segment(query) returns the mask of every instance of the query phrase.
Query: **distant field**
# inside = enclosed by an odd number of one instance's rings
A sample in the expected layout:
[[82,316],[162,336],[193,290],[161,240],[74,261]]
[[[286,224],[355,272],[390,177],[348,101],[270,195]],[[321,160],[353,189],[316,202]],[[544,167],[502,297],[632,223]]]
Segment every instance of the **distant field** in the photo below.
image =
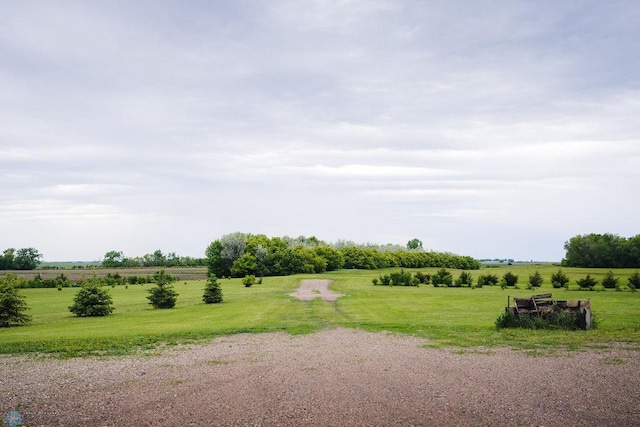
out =
[[[84,279],[88,279],[95,275],[99,277],[104,277],[108,274],[114,275],[117,274],[124,277],[135,276],[151,276],[163,267],[141,267],[139,268],[116,268],[112,269],[100,268],[87,268],[53,269],[23,270],[0,271],[0,277],[9,272],[19,277],[24,277],[28,279],[32,279],[38,274],[44,279],[51,279],[63,274],[73,282]],[[182,280],[197,280],[206,278],[207,272],[206,267],[176,267],[172,268],[164,268],[166,273],[178,277]]]
[[[225,303],[217,305],[205,305],[201,300],[205,280],[181,280],[174,285],[179,294],[176,309],[153,310],[145,297],[151,284],[118,286],[110,290],[114,301],[115,313],[105,318],[76,318],[67,309],[78,289],[24,289],[20,291],[27,299],[33,321],[25,326],[0,329],[0,353],[47,352],[65,355],[78,355],[95,353],[118,354],[156,346],[160,343],[176,343],[241,332],[287,331],[291,333],[306,333],[333,326],[344,326],[376,331],[400,332],[428,338],[433,346],[506,346],[524,349],[550,349],[599,347],[619,343],[640,347],[640,293],[608,291],[596,292],[552,289],[549,276],[559,268],[551,265],[517,265],[473,271],[474,278],[488,271],[500,276],[509,270],[520,276],[520,289],[501,290],[498,286],[481,288],[385,287],[372,285],[371,279],[398,269],[373,271],[345,270],[319,275],[304,275],[264,278],[264,284],[245,289],[240,279],[220,280]],[[589,299],[599,323],[599,329],[585,331],[562,331],[494,330],[494,320],[504,309],[508,296],[524,296],[543,292],[552,292],[555,299]],[[318,299],[303,303],[289,296],[304,278],[325,278],[333,281],[331,289],[346,295],[333,304]],[[609,270],[579,269],[564,268],[564,272],[572,279],[571,289],[578,289],[575,280],[589,273],[599,278]],[[537,268],[546,280],[543,287],[533,291],[525,289],[528,278]],[[624,283],[634,270],[614,270]],[[426,273],[433,273],[438,269],[421,269]],[[108,270],[124,275],[125,270]],[[456,278],[460,271],[451,270]],[[193,274],[205,274],[196,270]],[[149,274],[158,269],[149,269]]]

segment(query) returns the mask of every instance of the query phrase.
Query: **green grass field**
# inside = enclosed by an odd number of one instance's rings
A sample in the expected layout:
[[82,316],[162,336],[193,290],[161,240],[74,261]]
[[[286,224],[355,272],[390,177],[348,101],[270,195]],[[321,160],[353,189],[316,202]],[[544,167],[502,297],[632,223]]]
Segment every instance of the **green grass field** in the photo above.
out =
[[[152,309],[146,298],[150,285],[119,286],[111,289],[115,310],[112,315],[101,318],[77,318],[67,310],[78,288],[21,290],[30,308],[29,313],[34,318],[28,325],[0,329],[0,353],[44,352],[65,356],[76,356],[88,354],[125,354],[136,350],[242,332],[285,331],[292,334],[312,332],[325,327],[338,326],[360,328],[370,331],[388,331],[415,335],[429,339],[430,345],[463,347],[488,346],[504,346],[522,349],[572,349],[609,346],[613,343],[624,343],[633,348],[640,348],[640,293],[608,291],[596,292],[552,289],[549,277],[559,268],[548,265],[524,265],[487,268],[473,272],[474,278],[487,271],[500,276],[509,270],[520,277],[520,289],[501,290],[498,286],[481,288],[387,287],[373,286],[371,280],[392,270],[366,271],[344,270],[327,274],[266,278],[263,284],[245,288],[239,279],[220,280],[224,295],[224,304],[208,305],[201,301],[205,281],[178,282],[173,285],[179,293],[177,308],[166,310]],[[552,291],[555,299],[590,299],[599,327],[588,331],[495,330],[495,318],[504,311],[508,296],[523,296]],[[304,278],[324,278],[332,280],[332,289],[346,295],[333,304],[318,300],[303,303],[289,296]],[[566,269],[564,271],[572,280],[570,289],[578,289],[574,281],[587,274],[601,278],[608,270]],[[542,288],[532,291],[526,289],[528,276],[537,268],[546,280]],[[614,270],[624,284],[634,270]],[[433,273],[438,269],[422,269],[426,273]],[[451,270],[456,278],[460,271]]]

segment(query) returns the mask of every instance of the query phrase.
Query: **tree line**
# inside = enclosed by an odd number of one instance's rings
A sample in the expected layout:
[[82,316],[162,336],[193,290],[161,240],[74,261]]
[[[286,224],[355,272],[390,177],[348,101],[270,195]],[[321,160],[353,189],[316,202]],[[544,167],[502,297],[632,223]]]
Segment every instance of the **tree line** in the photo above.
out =
[[178,256],[175,252],[171,252],[164,254],[161,250],[157,250],[152,253],[139,257],[126,257],[122,251],[113,250],[106,253],[102,261],[102,267],[107,268],[126,268],[149,267],[201,267],[205,266],[205,260],[202,258],[194,258],[186,256]]
[[209,273],[221,277],[268,276],[281,276],[302,273],[321,273],[345,268],[350,269],[374,269],[394,267],[419,268],[434,267],[443,267],[459,269],[480,269],[479,262],[468,256],[461,256],[447,253],[425,252],[415,239],[408,242],[413,249],[394,246],[358,245],[352,242],[341,242],[331,245],[316,238],[300,236],[294,239],[287,237],[276,237],[270,238],[263,234],[257,235],[238,232],[225,235],[211,243],[206,250],[206,263]]
[[42,256],[37,249],[31,247],[29,248],[22,248],[17,250],[14,248],[5,249],[0,257],[0,270],[33,270],[41,263]]
[[565,258],[561,261],[563,266],[571,267],[594,268],[640,268],[640,234],[633,237],[627,238],[608,233],[604,234],[598,234],[592,233],[588,234],[575,236],[565,243],[564,248],[566,252]]

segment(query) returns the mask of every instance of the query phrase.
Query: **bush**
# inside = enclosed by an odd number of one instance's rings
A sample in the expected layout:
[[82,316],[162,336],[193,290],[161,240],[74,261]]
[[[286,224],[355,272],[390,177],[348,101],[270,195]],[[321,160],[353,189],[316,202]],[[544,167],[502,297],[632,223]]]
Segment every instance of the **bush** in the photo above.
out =
[[31,320],[31,316],[24,313],[28,308],[23,295],[20,295],[14,285],[15,280],[15,276],[9,273],[4,279],[0,279],[0,327],[7,327],[15,325],[25,324]]
[[481,275],[478,277],[477,286],[478,287],[497,285],[499,281],[499,279],[497,275],[492,274],[488,273],[488,274]]
[[581,289],[592,289],[596,286],[598,282],[597,280],[593,278],[588,274],[587,276],[578,280],[577,282]]
[[113,312],[112,299],[107,290],[102,290],[98,284],[91,283],[81,288],[75,296],[73,305],[69,307],[69,311],[80,317],[106,316]]
[[203,296],[203,300],[206,304],[210,304],[221,303],[223,299],[222,291],[215,275],[216,274],[212,274],[208,277]]
[[456,278],[455,285],[457,287],[471,287],[473,283],[473,279],[472,275],[468,272],[463,270],[457,280]]
[[637,270],[628,278],[628,282],[627,286],[633,291],[637,290],[640,286],[640,274]]
[[402,268],[400,272],[395,272],[390,274],[391,286],[418,286],[419,282],[417,278],[412,277],[411,273],[405,272]]
[[422,284],[428,285],[431,281],[431,277],[429,274],[425,274],[419,271],[415,273],[415,276],[419,283]]
[[434,287],[442,287],[440,286],[446,287],[451,286],[453,282],[453,277],[451,273],[447,270],[445,268],[441,268],[437,273],[432,276],[431,280]]
[[556,289],[562,288],[566,286],[570,280],[562,271],[560,268],[557,273],[555,273],[551,276],[551,280],[553,288],[558,288]]
[[[541,316],[533,315],[518,315],[509,310],[506,311],[496,318],[495,324],[497,329],[508,328],[546,329],[555,329],[574,330],[581,329],[580,324],[580,313],[567,311],[555,306],[549,313],[545,313]],[[597,323],[594,316],[592,316],[591,328],[597,328]]]
[[254,284],[256,283],[256,279],[254,275],[247,275],[242,279],[242,283],[243,283],[245,287],[250,287]]
[[533,275],[529,275],[529,283],[532,287],[536,288],[541,286],[543,282],[543,278],[537,270],[536,270]]
[[379,277],[380,285],[383,286],[391,286],[391,277],[388,275],[382,275]]
[[504,274],[503,279],[505,285],[508,286],[514,286],[517,284],[518,280],[518,276],[513,274],[512,272],[508,272]]
[[156,308],[162,309],[175,307],[178,294],[171,285],[175,278],[166,274],[164,270],[155,273],[153,277],[156,284],[157,285],[148,290],[150,295],[146,297],[150,300],[149,304]]
[[618,287],[618,284],[619,278],[616,278],[611,270],[607,272],[605,276],[602,280],[602,286],[607,289],[613,289]]

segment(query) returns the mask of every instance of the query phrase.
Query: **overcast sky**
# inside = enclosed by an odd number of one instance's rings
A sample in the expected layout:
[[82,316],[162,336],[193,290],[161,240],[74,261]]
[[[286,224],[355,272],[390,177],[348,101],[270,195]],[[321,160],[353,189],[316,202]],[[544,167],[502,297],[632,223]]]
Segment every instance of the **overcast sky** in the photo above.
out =
[[315,236],[322,240],[404,244],[413,237],[421,239],[425,248],[484,258],[504,257],[527,260],[558,261],[564,256],[563,243],[576,234],[612,232],[627,237],[640,233],[640,1],[404,1],[400,0],[36,1],[0,1],[0,249],[36,246],[47,261],[101,259],[108,250],[120,250],[130,257],[159,250],[200,257],[210,242],[234,230],[271,236]]

